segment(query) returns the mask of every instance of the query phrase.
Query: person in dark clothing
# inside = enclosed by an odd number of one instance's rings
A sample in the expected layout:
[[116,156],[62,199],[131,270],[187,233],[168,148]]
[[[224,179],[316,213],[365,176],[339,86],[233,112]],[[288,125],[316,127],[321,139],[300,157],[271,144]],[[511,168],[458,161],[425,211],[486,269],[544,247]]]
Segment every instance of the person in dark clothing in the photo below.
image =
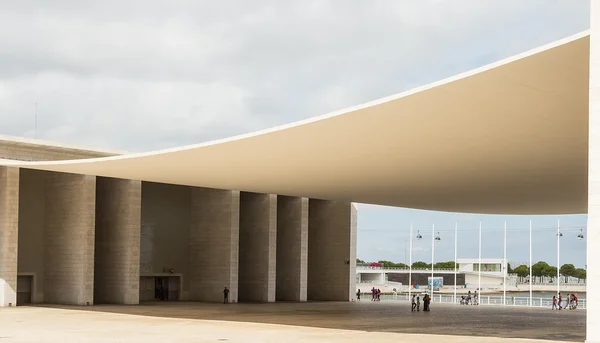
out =
[[227,287],[225,287],[223,291],[224,299],[224,304],[227,304],[229,301],[228,297],[229,293],[229,291]]

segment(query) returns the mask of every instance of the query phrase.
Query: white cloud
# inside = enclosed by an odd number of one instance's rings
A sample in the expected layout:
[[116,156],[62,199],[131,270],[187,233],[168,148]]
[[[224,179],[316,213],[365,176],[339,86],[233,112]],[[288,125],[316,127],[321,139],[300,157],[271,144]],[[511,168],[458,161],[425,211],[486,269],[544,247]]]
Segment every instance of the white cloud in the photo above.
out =
[[146,150],[192,143],[233,135],[301,119],[394,93],[475,67],[587,28],[588,1],[481,1],[477,0],[451,1],[261,1],[179,2],[157,1],[24,1],[0,3],[0,107],[1,133],[19,135],[32,133],[35,102],[39,104],[40,124],[38,137],[133,150]]

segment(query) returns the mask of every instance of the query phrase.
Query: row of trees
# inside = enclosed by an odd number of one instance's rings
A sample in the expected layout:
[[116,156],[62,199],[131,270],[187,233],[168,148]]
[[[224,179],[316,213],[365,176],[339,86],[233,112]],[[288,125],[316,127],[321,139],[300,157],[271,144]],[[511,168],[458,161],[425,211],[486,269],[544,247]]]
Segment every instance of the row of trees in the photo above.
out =
[[[549,265],[546,261],[540,261],[532,265],[531,272],[532,275],[538,277],[544,276],[548,276],[552,277],[557,275],[557,267]],[[582,279],[586,279],[586,270],[582,268],[577,268],[572,264],[565,264],[560,267],[560,274],[564,276],[570,276]],[[525,277],[529,275],[529,267],[525,265],[521,265],[513,269],[511,269],[509,264],[509,273],[515,273],[521,277]]]
[[[546,261],[539,261],[532,266],[532,275],[537,277],[546,276],[552,277],[557,275],[557,267],[549,265]],[[560,275],[576,277],[582,279],[586,279],[586,270],[582,268],[577,268],[572,264],[565,264],[560,267]],[[389,268],[408,268],[408,265],[400,262],[396,263],[391,261],[382,260],[380,261],[371,263],[371,265]],[[508,273],[515,273],[521,277],[525,277],[529,275],[529,267],[525,265],[521,265],[513,269],[511,267],[508,263]],[[434,268],[439,269],[454,269],[455,265],[454,261],[449,261],[445,262],[439,262],[434,264]],[[427,269],[431,268],[431,263],[427,263],[422,261],[417,261],[412,264],[412,268],[419,269]],[[366,264],[364,260],[357,259],[357,264]]]
[[[372,262],[370,265],[381,267],[392,268],[409,268],[408,265],[400,262],[396,263],[391,261],[383,260],[376,262]],[[447,262],[439,262],[434,264],[434,268],[443,269],[454,269],[454,265],[455,265],[454,261],[449,261]],[[419,269],[426,269],[431,268],[431,263],[427,263],[422,261],[417,261],[412,264],[412,268]],[[357,259],[357,264],[366,264],[364,260]]]

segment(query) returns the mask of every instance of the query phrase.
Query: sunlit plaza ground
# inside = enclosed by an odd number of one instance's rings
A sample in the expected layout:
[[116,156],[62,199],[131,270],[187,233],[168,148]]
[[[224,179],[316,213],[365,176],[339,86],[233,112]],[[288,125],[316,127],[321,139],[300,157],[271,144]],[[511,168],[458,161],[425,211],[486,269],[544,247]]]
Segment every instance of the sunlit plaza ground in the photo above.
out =
[[514,338],[522,338],[557,341],[585,341],[586,310],[553,311],[548,308],[507,307],[495,306],[467,306],[433,303],[431,312],[410,312],[409,303],[402,301],[383,301],[378,303],[364,301],[360,303],[294,303],[248,304],[160,303],[156,302],[135,306],[120,306],[99,305],[87,307],[27,307],[7,308],[0,310],[0,342],[162,342],[287,342],[437,342],[518,342]]

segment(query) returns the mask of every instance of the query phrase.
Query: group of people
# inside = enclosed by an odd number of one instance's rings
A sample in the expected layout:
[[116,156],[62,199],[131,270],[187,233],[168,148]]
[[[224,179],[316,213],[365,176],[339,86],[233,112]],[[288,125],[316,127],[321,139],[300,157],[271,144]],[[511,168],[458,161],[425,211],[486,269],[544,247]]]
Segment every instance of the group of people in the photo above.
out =
[[[411,301],[412,306],[411,307],[411,312],[418,311],[420,311],[420,297],[417,295],[413,295]],[[427,294],[426,293],[423,297],[423,311],[430,311],[430,307],[431,297]]]
[[561,294],[562,293],[558,293],[558,299],[557,296],[553,296],[552,305],[552,310],[556,310],[554,309],[560,310],[564,308],[565,309],[576,309],[578,305],[578,298],[577,294],[567,294],[567,295],[564,299],[565,306],[564,307],[562,306],[563,302],[563,298]]
[[[370,301],[380,301],[381,299],[381,295],[382,293],[380,289],[376,289],[374,286],[371,291],[372,295],[372,300]],[[360,289],[358,289],[356,294],[357,298],[357,302],[361,300],[361,294],[362,294]]]
[[472,295],[471,291],[468,291],[468,294],[465,296],[461,296],[461,299],[460,304],[463,305],[470,305],[468,304],[475,305],[479,305],[479,298],[478,300],[479,295],[477,291],[475,291]]
[[380,289],[376,289],[374,286],[371,291],[372,295],[372,301],[380,301],[381,299],[381,293],[382,293]]

